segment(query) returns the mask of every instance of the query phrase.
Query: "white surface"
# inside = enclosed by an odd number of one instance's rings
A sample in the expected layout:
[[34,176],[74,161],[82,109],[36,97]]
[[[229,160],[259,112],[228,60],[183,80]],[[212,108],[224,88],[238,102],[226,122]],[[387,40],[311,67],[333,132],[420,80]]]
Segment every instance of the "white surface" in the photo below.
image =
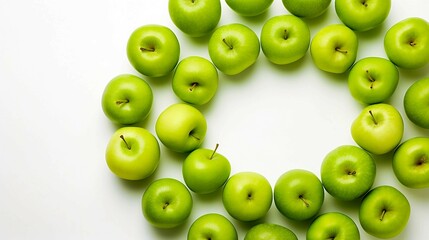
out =
[[[231,219],[223,209],[220,192],[207,196],[194,196],[195,202],[192,214],[184,226],[171,230],[158,230],[148,225],[141,212],[140,201],[145,188],[151,180],[163,177],[174,177],[182,181],[181,164],[184,156],[162,149],[161,163],[155,175],[146,181],[128,182],[117,179],[108,169],[104,159],[105,145],[116,128],[103,114],[100,102],[102,91],[109,80],[118,74],[127,73],[137,74],[128,63],[125,52],[125,46],[130,33],[139,26],[154,23],[169,26],[177,35],[181,45],[181,58],[192,55],[208,57],[207,46],[208,38],[195,40],[184,35],[175,27],[168,16],[167,1],[99,1],[58,1],[50,0],[16,1],[0,0],[0,97],[1,120],[0,159],[0,239],[184,239],[191,222],[203,213],[216,212],[224,214],[236,225],[241,240],[250,226]],[[325,155],[335,147],[345,144],[354,144],[349,131],[351,123],[363,107],[351,98],[344,75],[327,74],[316,69],[308,52],[304,59],[292,65],[281,67],[269,64],[262,52],[255,66],[234,78],[220,74],[220,86],[217,95],[208,106],[200,108],[208,120],[208,132],[204,147],[210,148],[220,142],[219,152],[228,157],[232,165],[232,173],[243,171],[256,171],[267,177],[273,185],[282,172],[295,168],[311,170],[319,176],[320,164]],[[411,218],[405,231],[395,239],[426,239],[428,235],[429,190],[411,190],[400,185],[393,175],[389,157],[377,160],[378,171],[375,186],[386,184],[398,187],[408,198],[412,206]],[[415,15],[429,20],[427,0],[393,0],[391,14],[383,26],[368,33],[359,34],[360,44],[358,58],[373,56],[385,57],[383,46],[383,37],[388,28],[398,21]],[[148,79],[154,91],[155,99],[152,113],[143,126],[154,132],[154,123],[159,113],[167,106],[178,101],[171,89],[170,76],[160,79]],[[223,14],[219,25],[235,22],[241,22],[253,28],[258,35],[264,21],[273,16],[287,13],[280,0],[275,0],[268,13],[258,18],[243,18],[235,15],[222,0]],[[417,71],[400,71],[400,84],[390,102],[403,113],[402,98],[407,87],[418,79],[429,76],[429,66]],[[336,201],[327,194],[322,212],[341,211],[352,217],[360,228],[357,216],[359,202],[345,203]],[[299,223],[288,220],[281,216],[273,204],[265,221],[281,224],[292,229],[303,240],[309,222]],[[324,16],[308,22],[313,36],[322,26],[339,22],[332,4]],[[416,136],[429,136],[429,131],[417,128],[403,116],[406,126],[404,139]],[[375,239],[367,235],[360,227],[362,239]]]

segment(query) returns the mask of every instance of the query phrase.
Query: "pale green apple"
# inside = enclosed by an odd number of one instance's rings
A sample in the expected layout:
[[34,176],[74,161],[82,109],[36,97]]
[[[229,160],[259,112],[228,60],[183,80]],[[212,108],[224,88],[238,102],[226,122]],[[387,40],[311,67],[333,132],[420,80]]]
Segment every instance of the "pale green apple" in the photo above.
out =
[[177,103],[169,106],[160,114],[155,124],[155,130],[158,137],[165,147],[173,151],[183,153],[192,151],[200,146],[204,140],[207,130],[207,123],[203,114],[196,108],[190,105],[182,103]]
[[277,224],[271,223],[261,223],[252,227],[246,234],[244,238],[244,240],[298,240],[298,239],[294,232],[288,228],[285,227]]
[[273,2],[273,0],[254,0],[250,1],[246,0],[225,0],[225,1],[230,8],[237,13],[243,16],[256,16],[266,12]]
[[358,39],[355,33],[348,27],[342,24],[332,24],[321,29],[313,38],[310,45],[310,51],[314,64],[321,70],[332,73],[344,73],[352,66],[356,59],[358,48]]
[[424,128],[429,129],[429,103],[428,105],[429,99],[429,77],[427,78],[421,79],[413,83],[407,90],[404,97],[404,106],[405,112],[409,120],[418,126]]
[[355,223],[351,218],[344,214],[339,212],[329,212],[321,215],[316,218],[310,225],[307,230],[306,236],[306,240],[326,240],[330,239],[341,240],[360,240],[360,235],[359,230]]
[[115,131],[115,132],[111,137],[107,145],[105,155],[106,162],[110,170],[117,176],[123,179],[130,180],[139,180],[144,179],[152,175],[158,167],[160,158],[160,148],[157,139],[146,129],[139,127],[122,127]]
[[236,229],[232,223],[225,217],[219,214],[215,213],[210,213],[201,216],[194,221],[188,231],[187,240],[238,240],[238,235]]
[[317,17],[323,14],[328,8],[331,2],[331,0],[282,0],[284,7],[292,14],[299,17],[308,18],[312,18]]

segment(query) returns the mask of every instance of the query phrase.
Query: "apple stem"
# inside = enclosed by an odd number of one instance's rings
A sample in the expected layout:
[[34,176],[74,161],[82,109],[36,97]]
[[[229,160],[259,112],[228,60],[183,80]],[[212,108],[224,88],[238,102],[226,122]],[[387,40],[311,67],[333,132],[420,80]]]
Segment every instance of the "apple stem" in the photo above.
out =
[[129,103],[129,99],[124,99],[126,100],[117,100],[116,103],[118,105],[126,103]]
[[300,200],[302,200],[307,208],[308,207],[310,206],[308,202],[306,201],[302,195],[299,196]]
[[287,40],[288,38],[288,32],[286,28],[284,31],[284,40]]
[[380,221],[383,221],[386,211],[387,213],[386,209],[383,209],[383,210],[380,217]]
[[428,162],[426,161],[428,160],[426,155],[424,155],[420,157],[417,163],[418,166],[420,166]]
[[371,84],[370,88],[373,89],[373,85],[375,81],[375,80],[370,74],[368,70],[366,70],[366,73],[368,78],[371,83]]
[[366,7],[368,7],[367,0],[363,0],[362,2],[362,6],[363,5]]
[[124,142],[129,150],[131,150],[131,146],[128,144],[123,135],[120,135],[120,137]]
[[194,135],[194,131],[192,131],[188,134],[191,136],[195,138],[196,138],[199,142],[200,138]]
[[409,43],[411,47],[412,46],[413,47],[417,45],[414,41],[410,41]]
[[155,50],[155,48],[151,47],[153,48],[149,48],[141,47],[140,48],[141,51],[145,51],[154,52]]
[[189,91],[193,92],[192,91],[199,85],[197,84],[199,83],[196,82],[192,83],[192,85],[189,89]]
[[163,208],[164,211],[169,205],[169,202],[165,202],[167,203],[164,203]]
[[219,144],[217,143],[213,152],[209,159],[212,160],[212,159],[216,152],[219,146]]
[[233,46],[227,42],[225,38],[223,38],[223,41],[232,51],[233,47]]
[[349,52],[346,50],[341,49],[340,47],[336,47],[335,50],[336,51],[346,54]]
[[375,118],[371,110],[369,110],[369,112],[372,118],[374,123],[375,123],[376,126],[378,123]]
[[356,171],[352,170],[354,171],[348,171],[348,175],[356,175]]

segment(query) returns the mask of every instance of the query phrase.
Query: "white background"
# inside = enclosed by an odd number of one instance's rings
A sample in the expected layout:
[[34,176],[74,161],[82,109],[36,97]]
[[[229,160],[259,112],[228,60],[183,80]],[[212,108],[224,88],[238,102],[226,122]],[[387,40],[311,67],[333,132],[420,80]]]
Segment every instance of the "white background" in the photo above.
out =
[[[173,177],[182,181],[181,164],[185,156],[173,153],[162,147],[161,163],[155,175],[144,181],[131,182],[118,179],[108,170],[104,157],[105,146],[117,127],[108,121],[101,109],[101,94],[107,82],[118,74],[127,73],[138,74],[128,62],[125,51],[126,42],[131,32],[139,26],[152,23],[168,26],[176,33],[181,45],[181,59],[194,54],[208,58],[207,43],[209,38],[193,39],[180,32],[169,19],[167,1],[129,1],[98,0],[55,1],[51,0],[14,1],[0,0],[0,109],[1,113],[0,128],[0,239],[185,239],[188,228],[195,219],[204,213],[217,212],[225,215],[234,223],[242,239],[251,225],[235,221],[226,213],[221,203],[221,192],[205,196],[194,195],[194,208],[189,220],[181,227],[171,230],[161,230],[151,227],[142,216],[140,203],[142,194],[152,180],[164,177]],[[355,144],[350,134],[351,123],[363,107],[350,96],[347,85],[347,74],[335,75],[321,72],[313,65],[309,51],[303,60],[288,66],[275,66],[269,63],[261,52],[256,64],[238,76],[231,77],[220,74],[220,85],[216,96],[209,105],[200,108],[208,120],[208,131],[204,147],[213,148],[216,143],[220,143],[219,152],[227,157],[232,165],[232,172],[253,171],[263,174],[274,185],[277,178],[287,170],[298,168],[310,170],[319,176],[320,164],[326,154],[340,145]],[[391,168],[391,156],[376,158],[378,170],[374,186],[387,184],[397,187],[408,197],[412,207],[411,218],[405,231],[395,239],[426,239],[428,235],[429,189],[419,190],[407,189],[398,183]],[[427,0],[393,0],[390,16],[381,27],[366,33],[359,33],[359,59],[370,56],[386,57],[383,47],[384,34],[395,22],[413,16],[429,19]],[[179,101],[171,91],[171,75],[160,79],[143,78],[151,84],[155,96],[153,109],[148,119],[141,125],[154,133],[154,124],[159,113],[171,104]],[[280,0],[275,0],[268,12],[260,17],[248,18],[239,17],[222,1],[222,17],[219,25],[235,22],[241,22],[252,28],[258,35],[264,22],[273,16],[287,13]],[[403,112],[402,99],[407,87],[417,80],[429,76],[429,66],[415,71],[400,70],[400,85],[389,102]],[[357,217],[359,201],[348,203],[337,201],[327,194],[321,212],[340,211],[352,216],[361,230],[361,239],[373,239],[361,229]],[[271,210],[263,221],[281,224],[292,229],[300,239],[305,239],[305,232],[309,222],[293,222],[281,216],[273,204]],[[314,20],[308,20],[312,36],[325,25],[339,22],[332,3],[326,14]],[[416,127],[403,114],[405,125],[404,140],[416,136],[429,136],[429,131]]]

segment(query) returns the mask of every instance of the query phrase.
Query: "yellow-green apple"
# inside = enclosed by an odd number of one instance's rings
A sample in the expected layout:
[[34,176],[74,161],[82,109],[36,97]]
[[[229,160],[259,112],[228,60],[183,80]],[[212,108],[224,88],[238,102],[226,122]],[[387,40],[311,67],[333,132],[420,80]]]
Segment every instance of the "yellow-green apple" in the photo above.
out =
[[288,228],[285,227],[277,224],[271,223],[259,223],[251,228],[246,234],[244,238],[244,240],[298,240],[298,239],[294,232]]
[[211,33],[216,27],[221,17],[221,5],[220,0],[169,0],[168,7],[169,14],[171,19],[177,28],[178,28],[183,32],[193,37],[199,37],[207,35]]
[[267,11],[267,10],[271,5],[273,1],[274,0],[255,0],[251,1],[245,0],[225,0],[225,1],[230,8],[234,11],[240,15],[245,16],[256,16],[261,14]]
[[139,77],[129,74],[121,74],[112,79],[106,86],[102,95],[102,108],[107,118],[116,123],[125,125],[137,123],[147,118],[151,110],[153,101],[153,93],[149,84]]
[[159,164],[160,154],[160,150],[158,142],[154,136],[146,129],[139,127],[122,127],[115,131],[115,132],[111,137],[107,145],[105,155],[106,162],[110,170],[117,176],[123,179],[130,180],[140,180],[148,177],[154,173]]
[[160,25],[152,24],[142,26],[133,31],[128,40],[127,47],[127,55],[130,63],[137,71],[144,75],[151,77],[160,77],[168,75],[174,68],[178,62],[180,54],[180,45],[178,40],[173,31],[167,27]]
[[260,219],[266,215],[272,204],[272,189],[268,180],[260,174],[255,172],[239,172],[230,177],[230,179],[225,184],[222,195],[222,199],[225,210],[234,218],[240,221],[254,221]]
[[348,216],[342,213],[338,212],[328,212],[318,216],[310,225],[307,230],[306,237],[307,240],[325,240],[329,239],[342,240],[360,240],[360,235],[359,230],[355,222]]
[[412,188],[429,188],[429,137],[414,137],[402,143],[395,151],[393,157],[392,167],[397,178],[403,185]]
[[389,59],[397,66],[406,69],[416,69],[425,66],[429,61],[429,23],[424,19],[416,17],[411,17],[400,21],[393,25],[387,32],[384,39],[384,45],[385,51]]
[[214,192],[222,187],[228,179],[230,175],[231,169],[230,163],[226,157],[216,152],[219,145],[217,144],[214,150],[200,148],[193,151],[187,156],[182,166],[182,174],[185,182],[189,189],[196,193],[205,194]]
[[273,63],[281,65],[292,63],[304,57],[309,47],[310,41],[310,31],[308,25],[301,19],[293,15],[282,15],[273,17],[266,21],[262,28],[260,38],[262,50],[267,59]]
[[174,73],[172,80],[172,88],[174,92],[182,101],[196,105],[202,105],[208,103],[213,98],[217,91],[218,85],[218,73],[216,67],[209,61],[203,57],[195,56],[190,56],[180,61]]
[[427,78],[421,79],[413,83],[407,90],[404,97],[404,106],[405,112],[409,120],[418,126],[424,128],[429,129],[429,77]]
[[232,223],[228,219],[222,215],[215,213],[209,213],[204,215],[203,215],[196,219],[192,224],[188,231],[187,240],[238,240],[238,235],[236,229]]
[[316,175],[309,171],[301,169],[293,169],[282,174],[277,180],[274,189],[274,201],[277,208],[282,215],[290,219],[302,221],[303,220],[307,220],[315,216],[321,208],[324,201],[324,191],[322,183]]
[[344,73],[352,66],[356,59],[358,47],[358,39],[355,33],[348,27],[342,24],[332,24],[321,29],[313,38],[310,45],[310,51],[314,64],[320,69],[327,72],[336,73]]
[[378,155],[389,153],[400,143],[404,132],[404,125],[402,117],[398,110],[390,104],[379,103],[365,107],[353,122],[351,128],[351,133],[352,137],[357,144],[368,152]]
[[324,187],[329,194],[338,199],[348,201],[356,199],[361,197],[370,190],[374,182],[376,174],[376,165],[371,155],[361,148],[350,145],[342,145],[329,152],[324,159],[321,166],[321,180]]
[[386,59],[378,57],[367,57],[356,62],[349,72],[348,83],[349,90],[352,96],[357,100],[365,104],[371,104],[383,102],[390,98],[396,89],[399,81],[399,72],[395,65],[390,61]]
[[397,189],[391,186],[384,185],[376,187],[366,194],[359,209],[359,220],[362,227],[367,233],[378,238],[392,238],[400,234],[404,229],[407,226],[411,210],[410,204],[407,198]]
[[356,31],[366,31],[374,28],[378,26],[383,23],[388,16],[390,12],[391,6],[391,0],[335,0],[335,9],[338,16],[342,22],[350,28]]
[[162,178],[152,182],[146,189],[142,197],[141,205],[143,214],[147,221],[155,227],[160,228],[174,228],[184,223],[188,218],[192,211],[193,203],[192,195],[183,183],[173,178]]
[[260,51],[260,45],[258,37],[254,31],[245,25],[238,23],[234,23],[230,24],[224,25],[215,30],[210,39],[208,45],[209,56],[216,67],[222,72],[227,75],[235,75],[247,69],[256,62]]
[[331,2],[331,0],[282,0],[284,7],[292,14],[299,17],[308,18],[313,18],[319,16],[325,12],[328,8]]
[[177,103],[169,106],[160,114],[155,124],[155,130],[158,137],[165,147],[173,151],[183,153],[192,151],[200,146],[204,140],[207,129],[207,123],[205,117],[199,110],[192,106],[184,103]]

